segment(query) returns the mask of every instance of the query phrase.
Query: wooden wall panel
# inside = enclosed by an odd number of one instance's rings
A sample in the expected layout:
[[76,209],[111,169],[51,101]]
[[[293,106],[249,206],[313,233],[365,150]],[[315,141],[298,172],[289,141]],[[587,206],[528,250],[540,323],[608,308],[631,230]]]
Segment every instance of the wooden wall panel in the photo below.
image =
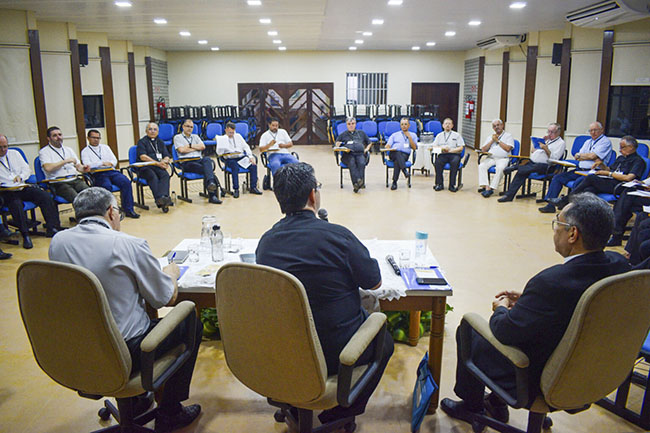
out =
[[532,131],[535,92],[537,65],[538,46],[528,46],[525,76],[523,113],[522,120],[521,144],[520,155],[530,155],[530,138]]
[[99,47],[99,52],[101,60],[101,69],[103,90],[104,102],[105,128],[106,129],[107,143],[115,155],[119,155],[118,149],[115,110],[115,104],[113,88],[111,59],[109,47]]
[[79,56],[78,40],[72,38],[69,43],[71,54],[70,58],[73,95],[73,99],[75,115],[76,132],[78,141],[78,145],[80,152],[86,145],[84,111],[81,80],[81,76]]
[[480,148],[481,142],[481,133],[482,111],[483,88],[484,86],[485,60],[484,55],[479,58],[479,69],[478,74],[477,97],[475,110],[476,120],[475,135],[474,146],[476,149]]
[[563,39],[562,48],[561,65],[559,89],[558,94],[557,123],[561,125],[562,129],[561,135],[563,138],[566,127],[568,108],[569,92],[571,63],[571,46],[572,40],[568,38]]
[[137,94],[136,79],[135,62],[134,53],[129,51],[128,56],[128,65],[129,87],[130,97],[131,117],[132,123],[134,144],[137,144],[140,135],[139,126]]
[[612,70],[613,56],[613,48],[614,30],[605,30],[603,34],[603,44],[602,51],[601,70],[599,91],[597,115],[597,120],[602,123],[603,127],[606,123],[607,117],[607,109]]
[[38,30],[28,30],[28,38],[30,47],[29,51],[34,103],[36,116],[40,148],[48,144],[47,136],[47,121],[45,97],[41,59],[39,34]]
[[505,124],[507,120],[507,114],[508,92],[509,68],[509,59],[510,55],[509,51],[504,51],[502,61],[502,78],[501,87],[500,110],[500,118]]

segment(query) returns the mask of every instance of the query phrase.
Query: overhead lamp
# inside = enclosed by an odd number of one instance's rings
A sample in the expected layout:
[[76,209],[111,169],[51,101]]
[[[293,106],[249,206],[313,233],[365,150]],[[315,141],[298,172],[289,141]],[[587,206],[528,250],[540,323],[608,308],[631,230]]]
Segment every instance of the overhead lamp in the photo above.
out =
[[473,26],[478,26],[482,23],[481,22],[480,20],[473,20],[468,22],[468,25]]
[[259,19],[259,21],[261,24],[271,24],[271,19],[269,18],[263,18]]
[[261,6],[262,3],[261,0],[247,0],[247,4],[250,6]]
[[269,31],[268,30],[267,35],[272,36],[277,36],[278,34],[278,32],[276,31]]
[[198,44],[205,45],[209,42],[206,40],[200,40],[199,39]]
[[282,42],[281,40],[277,39],[276,39],[272,41],[274,45],[275,44],[281,44]]
[[452,37],[456,35],[456,32],[454,31],[446,31],[445,34],[445,36],[450,37]]
[[211,47],[211,50],[214,51],[219,51],[219,47]]
[[353,51],[357,50],[357,47],[355,46],[350,46],[348,49],[351,51]]
[[389,0],[388,3],[389,6],[401,6],[403,2],[403,0]]
[[124,8],[131,7],[132,5],[132,4],[130,1],[122,0],[119,1],[115,1],[115,3],[114,4],[119,7]]
[[372,36],[373,34],[373,33],[369,31],[366,31],[362,32],[362,35],[365,36]]
[[280,46],[279,48],[278,46],[278,50],[282,51],[286,51],[287,50],[286,46]]
[[180,31],[179,34],[180,36],[187,37],[191,36],[191,33],[188,31]]
[[382,19],[373,19],[372,22],[373,25],[382,25],[384,24],[384,20]]
[[364,40],[360,39],[358,39],[353,42],[356,44],[363,44],[364,42]]
[[521,9],[525,7],[526,7],[526,2],[513,2],[515,3],[511,3],[509,7],[512,9]]
[[420,50],[420,46],[412,46],[412,48],[410,48],[414,51],[416,51]]
[[154,18],[153,22],[160,25],[167,24],[167,20],[163,18]]
[[436,42],[432,41],[428,41],[430,42],[426,42],[426,46],[435,46],[436,44]]

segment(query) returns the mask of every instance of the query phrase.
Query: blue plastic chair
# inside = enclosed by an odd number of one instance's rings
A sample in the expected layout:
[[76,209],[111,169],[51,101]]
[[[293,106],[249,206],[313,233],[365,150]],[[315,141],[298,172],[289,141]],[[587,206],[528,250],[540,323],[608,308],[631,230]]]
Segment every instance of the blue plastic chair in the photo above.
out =
[[[390,186],[389,185],[389,169],[395,170],[394,162],[389,159],[388,152],[383,151],[385,152],[381,152],[382,157],[382,161],[385,166],[386,170],[386,187]],[[408,177],[407,182],[408,187],[411,188],[412,166],[415,162],[416,156],[416,151],[412,150],[410,154],[410,159],[405,162],[405,165],[409,173]]]
[[414,133],[416,134],[418,133],[418,129],[417,122],[413,120],[409,120],[409,131]]
[[384,142],[387,142],[389,137],[394,133],[400,131],[400,123],[396,121],[388,121],[385,126],[384,135]]
[[426,123],[424,128],[425,132],[429,132],[434,134],[434,139],[443,129],[440,121],[436,120],[431,120]]
[[71,204],[67,200],[60,196],[55,194],[55,192],[50,188],[49,183],[45,182],[46,178],[40,162],[40,157],[36,157],[34,161],[34,170],[37,183],[46,189],[50,191],[56,204]]
[[[23,212],[29,212],[28,224],[30,227],[30,232],[37,234],[37,226],[41,223],[36,220],[35,210],[37,206],[33,202],[29,201],[23,201]],[[3,206],[0,208],[0,212],[2,215],[2,220],[6,227],[8,226],[19,227],[6,219],[9,212],[9,208],[7,206]],[[17,147],[9,147],[9,149],[13,149],[17,151],[22,157],[27,164],[28,164],[27,158],[24,152],[21,148]],[[37,182],[36,177],[33,173],[24,183],[31,184],[36,184]]]
[[223,126],[219,123],[209,123],[206,128],[206,140],[203,141],[206,146],[216,146],[216,136],[223,135]]
[[378,122],[377,126],[378,132],[378,136],[380,140],[380,142],[384,143],[386,141],[384,140],[386,127],[388,121],[383,120],[385,121],[382,121]]
[[[609,159],[606,161],[604,161],[604,164],[609,167],[613,164],[617,157],[617,156],[616,152],[612,150],[610,153]],[[566,186],[569,190],[569,191],[573,189],[576,185],[579,179],[574,180],[570,181],[566,184]]]
[[[222,156],[218,156],[217,161],[220,168],[224,174],[225,186],[225,191],[221,192],[223,194],[227,193],[232,195],[234,193],[231,189],[231,178],[233,175],[232,171],[226,164],[226,159]],[[239,168],[238,175],[244,174],[246,177],[246,184],[249,188],[253,186],[250,181],[250,168],[244,168],[240,166]],[[253,154],[253,158],[257,164],[257,157]]]
[[[343,188],[343,170],[345,169],[349,169],[349,167],[344,163],[340,157],[340,152],[336,151],[335,153],[334,151],[336,162],[340,169],[340,188]],[[368,152],[364,154],[365,158],[365,163],[366,167],[368,165],[370,160],[370,156]],[[365,177],[364,179],[364,184],[365,182]]]
[[238,122],[234,125],[236,126],[235,130],[237,134],[238,132],[243,137],[246,142],[248,142],[249,131],[249,127],[248,123],[244,122]]
[[[599,193],[598,196],[608,202],[612,203],[618,200],[618,195],[615,194]],[[639,180],[642,180],[647,178],[650,172],[650,161],[647,157],[642,157],[645,162],[645,168],[643,174]]]
[[648,158],[649,156],[649,149],[647,144],[642,142],[638,142],[637,153],[641,156],[645,158]]
[[[182,161],[179,156],[175,146],[172,146],[172,156],[173,160],[172,165],[172,170],[180,179],[181,193],[177,198],[191,204],[193,200],[189,198],[188,181],[197,180],[203,180],[204,178],[203,174],[188,172],[184,171],[181,163]],[[198,193],[201,197],[208,198],[209,194],[203,186],[203,192]],[[211,160],[214,172],[215,167],[213,159]]]
[[130,165],[127,169],[127,173],[132,182],[136,185],[136,199],[135,206],[136,206],[145,210],[149,210],[149,207],[145,204],[144,197],[144,186],[148,186],[146,179],[139,177],[136,168],[131,166],[134,163],[138,162],[137,153],[137,146],[131,146],[128,152]]
[[336,137],[337,137],[341,134],[347,130],[347,125],[345,122],[341,122],[336,125]]
[[[175,133],[175,129],[173,125],[168,123],[161,123],[159,126],[159,138],[168,146],[172,144]],[[195,126],[196,128],[196,123]]]
[[[513,156],[520,156],[520,141],[515,139],[514,142],[514,146],[510,154]],[[490,180],[491,175],[496,174],[496,169],[494,165],[488,169],[488,180]],[[518,163],[518,158],[510,158],[508,165],[509,167]],[[503,189],[503,193],[507,192],[508,182],[504,175]],[[480,165],[481,158],[485,155],[480,155],[478,162]]]
[[[457,173],[457,179],[456,186],[459,190],[463,187],[462,180],[462,175],[463,169],[467,164],[470,158],[470,154],[468,152],[466,155],[466,150],[464,146],[460,154],[461,158],[459,162],[459,165]],[[450,163],[446,163],[443,167],[443,171],[447,171],[451,169]],[[438,156],[432,152],[431,157],[432,164],[435,164],[435,158]]]
[[366,134],[369,138],[372,143],[375,143],[379,141],[379,138],[377,137],[378,129],[377,122],[370,120],[363,122],[362,129]]

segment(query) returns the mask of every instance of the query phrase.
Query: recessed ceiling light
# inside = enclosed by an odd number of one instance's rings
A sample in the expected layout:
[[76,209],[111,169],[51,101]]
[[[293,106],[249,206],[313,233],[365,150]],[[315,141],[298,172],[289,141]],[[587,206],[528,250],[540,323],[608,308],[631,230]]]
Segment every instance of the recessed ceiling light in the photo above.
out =
[[482,23],[481,22],[480,20],[473,20],[468,22],[468,25],[473,26],[478,26]]
[[199,39],[198,44],[205,45],[209,42],[206,40],[200,40]]
[[362,35],[365,36],[372,36],[373,34],[374,33],[367,31],[362,32]]
[[373,19],[372,22],[373,25],[382,25],[384,24],[384,20],[382,19]]
[[279,49],[278,50],[282,51],[286,51],[287,48],[285,46],[281,46],[277,48]]
[[420,50],[420,46],[413,46],[411,49],[414,51],[416,51]]
[[281,44],[282,42],[281,40],[277,39],[272,41],[274,45],[275,44]]
[[353,42],[356,44],[363,44],[364,42],[364,40],[360,39],[358,39]]
[[456,35],[456,32],[454,31],[446,31],[444,36],[451,37]]
[[393,6],[398,6],[402,5],[403,1],[404,0],[389,0],[388,3],[388,5]]
[[219,51],[219,47],[211,47],[211,50],[214,51]]
[[350,51],[354,51],[358,49],[357,48],[356,46],[350,46],[349,49]]
[[190,35],[192,34],[188,31],[181,31],[180,30],[179,35],[186,37],[192,36]]
[[513,2],[515,3],[511,3],[509,7],[513,9],[521,9],[525,7],[526,7],[526,2]]
[[115,1],[115,3],[114,4],[119,7],[125,8],[133,6],[131,5],[133,4],[129,1],[121,0],[123,1]]
[[278,32],[276,31],[269,31],[268,30],[267,35],[272,36],[277,36],[278,34]]
[[436,44],[436,42],[430,41],[428,42],[426,42],[426,46],[435,46]]
[[167,24],[167,20],[163,18],[156,18],[152,21],[155,21],[153,22],[160,25],[164,24]]
[[269,18],[263,18],[259,19],[259,21],[261,24],[269,24],[271,23],[271,19]]
[[247,0],[247,4],[250,6],[260,6],[262,4],[261,0]]

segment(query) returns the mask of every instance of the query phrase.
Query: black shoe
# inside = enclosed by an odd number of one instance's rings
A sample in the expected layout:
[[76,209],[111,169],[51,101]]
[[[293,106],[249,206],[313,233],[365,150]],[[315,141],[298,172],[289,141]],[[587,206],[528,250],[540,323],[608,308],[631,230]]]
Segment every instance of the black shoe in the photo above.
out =
[[503,423],[507,424],[509,420],[509,412],[507,404],[502,400],[494,393],[490,393],[484,400],[485,409],[489,416]]
[[13,254],[4,252],[0,249],[0,260],[6,260],[12,257],[12,255]]
[[255,187],[251,188],[250,188],[249,192],[252,194],[258,195],[262,195],[262,192],[260,191]]
[[353,183],[353,191],[354,193],[358,193],[358,192],[361,187],[361,181],[356,181],[358,182]]
[[479,193],[481,193],[485,191],[486,189],[486,187],[479,187],[477,191]]
[[125,212],[125,216],[129,218],[136,219],[140,218],[140,215],[133,210],[131,210]]
[[162,207],[167,205],[167,201],[165,197],[163,196],[155,199],[155,204],[156,204],[158,208],[162,208]]
[[3,239],[11,236],[12,234],[12,232],[2,224],[0,224],[0,239]]
[[25,249],[29,249],[33,248],[33,244],[31,239],[29,235],[23,235],[23,248]]
[[443,185],[436,185],[432,188],[436,191],[442,191],[444,189]]
[[554,206],[558,207],[562,202],[562,198],[551,198],[547,200],[548,203],[553,205]]
[[213,193],[218,190],[217,189],[218,187],[215,181],[214,180],[210,180],[212,181],[209,181],[206,187],[207,191],[211,193]]
[[441,409],[449,416],[452,418],[461,420],[469,423],[473,423],[475,415],[479,415],[484,413],[484,409],[479,409],[473,410],[469,408],[466,402],[462,400],[456,401],[448,398],[444,398],[440,404]]
[[546,206],[537,209],[542,213],[555,213],[556,211],[556,209],[554,205],[549,202]]
[[506,194],[507,195],[505,195],[501,197],[496,201],[500,202],[509,202],[513,201],[514,197]]
[[410,173],[409,173],[408,169],[404,169],[403,172],[403,173],[405,177],[406,178],[408,179],[410,177]]
[[481,194],[484,198],[488,198],[492,195],[494,194],[494,190],[490,189],[485,189]]
[[611,247],[622,246],[623,236],[622,234],[613,234],[608,241],[606,245],[607,247]]
[[519,166],[509,166],[504,168],[503,173],[505,175],[510,174],[515,171],[518,167]]
[[57,232],[64,230],[60,227],[56,228],[52,227],[53,228],[48,228],[46,232],[46,237],[48,238],[52,238]]
[[569,202],[569,197],[568,195],[560,198],[557,202],[558,203],[552,203],[560,210],[562,210]]
[[166,202],[167,206],[174,206],[174,203],[170,196],[164,196],[164,198]]
[[182,408],[177,414],[171,415],[166,414],[160,410],[156,415],[155,420],[155,433],[168,433],[189,425],[198,417],[201,411],[201,406],[197,404],[193,404]]
[[458,191],[458,188],[454,186],[449,186],[448,190],[451,192],[455,192],[454,193]]
[[163,205],[162,207],[161,205],[161,209],[163,213],[168,213],[169,211],[169,207],[167,205]]
[[235,189],[233,193],[233,197],[236,199],[239,198],[240,194],[238,189]]
[[222,202],[216,194],[211,194],[208,199],[209,203],[218,204],[222,204]]
[[395,182],[393,182],[390,188],[392,190],[396,190],[397,188],[397,183]]

